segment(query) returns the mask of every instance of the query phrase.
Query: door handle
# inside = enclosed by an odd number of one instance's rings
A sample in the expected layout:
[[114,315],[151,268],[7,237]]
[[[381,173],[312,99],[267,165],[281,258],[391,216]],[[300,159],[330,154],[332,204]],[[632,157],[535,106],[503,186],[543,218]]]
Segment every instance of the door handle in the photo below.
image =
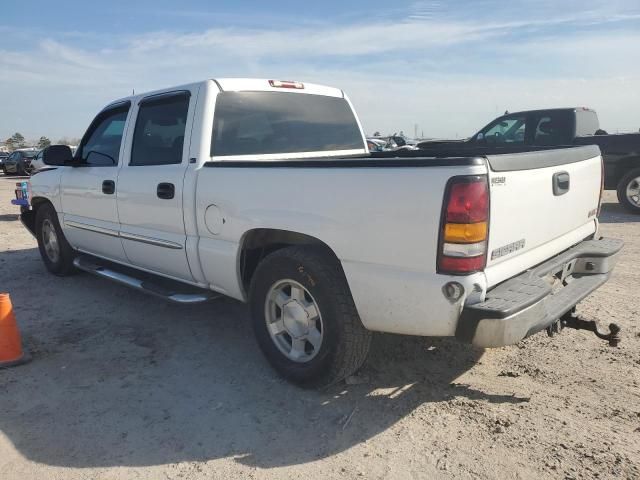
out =
[[115,193],[115,182],[112,180],[104,180],[102,183],[102,191],[104,194],[108,194],[110,195]]
[[173,199],[175,195],[175,188],[174,184],[170,183],[163,183],[158,183],[157,190],[157,197],[161,199]]
[[568,172],[558,172],[553,175],[553,192],[555,196],[559,196],[564,194],[568,192],[570,188],[570,176]]

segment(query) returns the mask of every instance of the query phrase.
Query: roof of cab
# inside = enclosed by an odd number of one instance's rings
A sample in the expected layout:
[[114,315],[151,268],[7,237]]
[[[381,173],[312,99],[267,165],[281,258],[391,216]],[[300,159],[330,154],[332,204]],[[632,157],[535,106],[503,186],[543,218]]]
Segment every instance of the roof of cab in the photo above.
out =
[[[272,86],[269,79],[241,78],[219,78],[217,79],[209,79],[197,82],[164,88],[132,95],[115,100],[109,103],[106,108],[128,101],[135,102],[148,96],[166,92],[183,90],[197,86],[209,82],[213,82],[222,91],[276,91],[290,93],[302,93],[338,97],[345,97],[342,90],[335,88],[311,83],[299,82],[304,88],[285,88]],[[288,82],[288,80],[278,80],[281,82]]]
[[[336,88],[310,83],[290,80],[272,79],[230,78],[213,79],[218,85],[222,91],[281,91],[292,93],[303,93],[339,97],[344,97],[342,90]],[[274,81],[296,83],[300,84],[303,88],[284,88],[270,85]]]
[[510,115],[514,115],[532,113],[556,112],[561,111],[569,111],[573,112],[577,111],[581,111],[596,112],[593,109],[585,107],[558,107],[554,108],[539,109],[519,111],[510,112],[502,116]]

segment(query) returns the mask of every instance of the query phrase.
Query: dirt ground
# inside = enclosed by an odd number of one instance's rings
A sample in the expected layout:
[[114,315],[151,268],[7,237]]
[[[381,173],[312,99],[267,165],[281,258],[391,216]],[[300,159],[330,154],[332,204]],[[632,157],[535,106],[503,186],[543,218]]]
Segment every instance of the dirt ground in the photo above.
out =
[[9,204],[16,179],[0,176],[0,291],[10,292],[25,345],[34,358],[30,364],[0,371],[0,477],[4,480],[44,479],[357,478],[479,478],[597,478],[640,479],[640,299],[640,217],[624,213],[608,191],[601,218],[603,234],[624,239],[626,246],[612,279],[578,308],[586,318],[621,324],[624,338],[619,348],[611,348],[588,332],[567,331],[552,339],[541,333],[513,347],[482,351],[449,340],[378,335],[358,385],[343,384],[322,392],[301,390],[279,379],[264,361],[252,336],[245,305],[225,299],[198,306],[172,305],[86,274],[60,279],[46,273],[33,239],[18,221],[17,208]]

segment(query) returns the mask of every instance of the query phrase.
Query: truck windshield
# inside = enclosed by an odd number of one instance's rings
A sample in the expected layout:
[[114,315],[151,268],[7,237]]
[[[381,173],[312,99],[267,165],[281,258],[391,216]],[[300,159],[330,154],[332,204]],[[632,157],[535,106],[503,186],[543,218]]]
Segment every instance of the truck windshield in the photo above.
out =
[[211,156],[277,154],[364,149],[365,147],[356,119],[347,101],[342,98],[309,94],[274,92],[221,92],[217,97],[212,135]]

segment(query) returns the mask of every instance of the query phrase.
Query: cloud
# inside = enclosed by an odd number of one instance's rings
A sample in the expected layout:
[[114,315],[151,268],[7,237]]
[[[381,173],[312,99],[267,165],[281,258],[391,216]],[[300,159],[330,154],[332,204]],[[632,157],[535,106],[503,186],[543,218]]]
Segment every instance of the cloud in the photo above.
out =
[[7,136],[17,129],[31,136],[79,136],[95,112],[112,99],[128,95],[134,87],[137,92],[214,77],[239,76],[291,78],[339,86],[350,94],[368,130],[413,132],[415,122],[429,136],[464,136],[472,133],[499,112],[516,109],[554,106],[587,105],[599,109],[605,128],[637,129],[634,111],[638,111],[640,100],[635,92],[640,76],[640,64],[630,61],[638,55],[640,13],[621,1],[607,11],[590,1],[583,9],[571,10],[572,0],[558,7],[557,2],[542,0],[526,19],[511,3],[496,11],[496,2],[490,0],[471,4],[468,11],[452,10],[449,3],[418,2],[402,17],[390,21],[360,22],[337,25],[323,23],[279,28],[218,27],[192,33],[157,31],[134,35],[102,36],[78,32],[40,36],[0,50],[0,100],[6,113],[0,122],[0,136]]

